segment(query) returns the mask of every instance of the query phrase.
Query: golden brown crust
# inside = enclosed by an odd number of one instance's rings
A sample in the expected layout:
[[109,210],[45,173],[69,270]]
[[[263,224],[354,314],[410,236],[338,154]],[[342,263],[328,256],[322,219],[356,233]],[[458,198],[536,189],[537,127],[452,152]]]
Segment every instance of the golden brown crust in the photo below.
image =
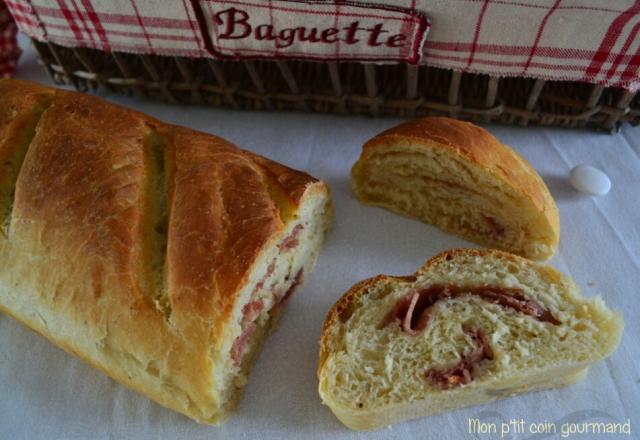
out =
[[168,289],[175,321],[181,316],[189,317],[199,315],[215,324],[215,337],[219,337],[222,329],[230,317],[236,297],[228,292],[236,292],[246,280],[248,269],[263,247],[284,228],[278,210],[265,187],[263,174],[258,166],[230,144],[222,139],[173,127],[169,134],[171,147],[175,153],[173,178],[174,188],[170,203],[167,258],[168,274]]
[[11,86],[12,82],[5,80],[0,80],[0,95],[2,98],[3,105],[0,109],[0,160],[6,160],[8,157],[8,151],[13,148],[16,142],[16,138],[20,136],[22,131],[29,116],[39,107],[44,107],[48,105],[54,93],[52,90],[30,83],[24,83],[24,87],[19,90]]
[[22,90],[17,90],[9,86],[9,82],[0,80],[0,95],[4,104],[0,109],[0,236],[5,234],[6,227],[3,223],[7,221],[13,200],[13,195],[15,187],[15,180],[26,151],[29,142],[41,113],[49,106],[54,93],[50,90],[27,82]]
[[309,181],[309,175],[300,171],[292,169],[271,160],[247,151],[242,151],[243,154],[261,166],[263,170],[280,188],[287,196],[291,203],[299,204],[301,199],[304,194]]
[[371,139],[364,145],[362,157],[369,155],[377,148],[392,145],[397,142],[412,141],[415,145],[434,146],[450,150],[464,157],[505,182],[528,199],[541,212],[545,215],[556,234],[559,230],[559,217],[556,205],[544,182],[528,162],[512,149],[507,147],[487,131],[471,123],[444,117],[426,117],[404,123],[383,132]]
[[[49,106],[41,116],[15,183],[15,202],[11,210],[11,231],[5,240],[0,235],[0,292],[28,291],[52,318],[60,316],[69,321],[60,328],[70,332],[65,337],[49,334],[50,323],[26,318],[2,303],[1,307],[70,352],[78,355],[126,385],[144,393],[160,403],[202,421],[218,421],[216,413],[224,403],[211,393],[217,366],[211,357],[220,346],[240,293],[263,252],[283,233],[287,221],[272,187],[286,196],[287,210],[295,213],[310,194],[327,187],[312,177],[240,149],[218,137],[168,124],[88,95],[48,88],[24,81],[0,80],[0,147],[11,142],[11,133],[24,131],[19,118],[44,100]],[[123,365],[155,375],[161,385],[123,372]],[[83,351],[97,339],[97,352],[89,354]]]

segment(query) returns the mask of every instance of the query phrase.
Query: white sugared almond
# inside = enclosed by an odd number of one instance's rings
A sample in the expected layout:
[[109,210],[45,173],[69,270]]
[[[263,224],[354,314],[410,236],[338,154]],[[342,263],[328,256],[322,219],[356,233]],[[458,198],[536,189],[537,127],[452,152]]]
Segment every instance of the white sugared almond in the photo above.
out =
[[608,176],[600,170],[594,167],[587,165],[580,165],[572,168],[570,175],[570,181],[573,187],[578,191],[592,195],[605,195],[611,190],[611,182]]

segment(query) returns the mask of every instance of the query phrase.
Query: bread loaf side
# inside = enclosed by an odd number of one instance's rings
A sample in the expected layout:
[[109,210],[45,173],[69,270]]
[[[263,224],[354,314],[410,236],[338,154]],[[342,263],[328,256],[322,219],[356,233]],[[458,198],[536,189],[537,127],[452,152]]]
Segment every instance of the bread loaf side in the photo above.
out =
[[0,156],[4,162],[0,177],[0,203],[3,225],[0,245],[0,309],[127,386],[168,407],[204,423],[217,423],[227,418],[238,402],[253,358],[280,309],[314,265],[332,212],[328,187],[317,179],[240,149],[218,137],[163,123],[147,116],[83,94],[52,89],[18,80],[0,80]]

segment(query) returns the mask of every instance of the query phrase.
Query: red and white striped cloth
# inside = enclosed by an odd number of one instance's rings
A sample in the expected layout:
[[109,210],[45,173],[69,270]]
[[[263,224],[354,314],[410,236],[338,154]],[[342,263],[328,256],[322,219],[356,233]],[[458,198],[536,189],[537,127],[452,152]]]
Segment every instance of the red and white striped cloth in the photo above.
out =
[[11,76],[15,70],[18,58],[21,52],[18,46],[16,38],[17,28],[9,11],[4,3],[0,0],[0,78]]
[[[431,29],[424,45],[421,63],[441,67],[502,76],[523,76],[554,80],[582,81],[624,88],[631,91],[640,90],[640,0],[423,0],[334,0],[337,12],[343,3],[399,7],[424,13],[431,20]],[[84,46],[109,51],[119,51],[200,57],[215,56],[207,48],[196,6],[208,7],[207,2],[215,3],[219,0],[125,0],[113,1],[87,0],[6,0],[21,30],[39,40],[46,40],[66,46]],[[242,0],[242,2],[272,8],[266,19],[273,19],[274,4],[288,3],[282,0]],[[312,21],[312,17],[303,14],[288,21],[304,23]],[[327,58],[340,58],[334,46],[327,45]],[[273,47],[273,57],[286,56],[286,52]],[[209,31],[215,30],[215,23],[208,23]],[[316,2],[322,5],[333,2]]]

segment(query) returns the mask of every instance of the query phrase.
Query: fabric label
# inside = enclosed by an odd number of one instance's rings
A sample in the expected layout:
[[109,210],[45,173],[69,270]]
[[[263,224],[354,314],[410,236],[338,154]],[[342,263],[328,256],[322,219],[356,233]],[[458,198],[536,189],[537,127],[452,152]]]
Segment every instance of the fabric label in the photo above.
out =
[[259,0],[192,0],[206,48],[215,57],[236,59],[266,58],[270,59],[285,58],[343,61],[349,60],[366,61],[419,63],[430,22],[426,16],[412,9],[345,1]]

